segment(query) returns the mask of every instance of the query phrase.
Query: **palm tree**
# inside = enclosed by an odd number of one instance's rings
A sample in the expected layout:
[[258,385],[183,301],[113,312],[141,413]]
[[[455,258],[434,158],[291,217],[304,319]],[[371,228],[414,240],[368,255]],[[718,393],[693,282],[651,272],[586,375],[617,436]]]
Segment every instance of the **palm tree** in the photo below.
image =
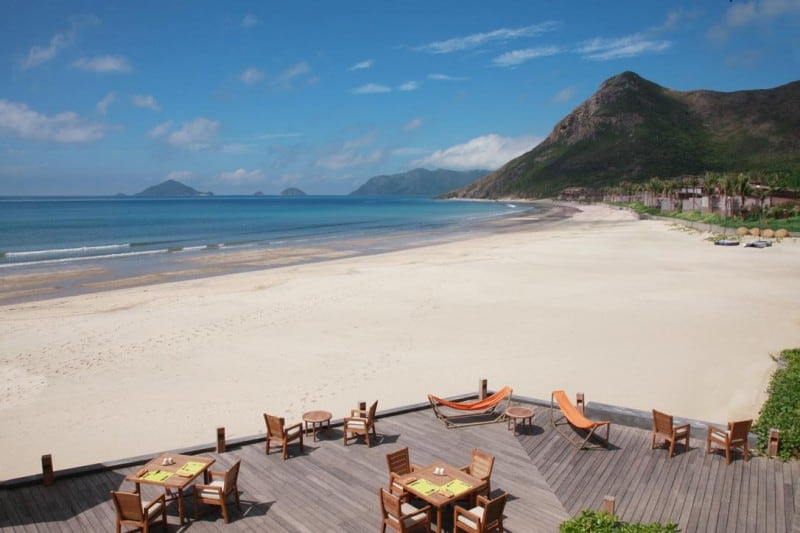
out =
[[651,205],[654,206],[660,203],[654,201],[663,190],[663,182],[657,177],[652,177],[647,183],[647,189],[651,194]]
[[739,205],[739,214],[743,222],[744,220],[744,213],[745,199],[750,196],[752,192],[752,188],[750,184],[750,179],[748,175],[744,173],[737,174],[735,181],[735,185],[734,192],[738,195],[740,200]]
[[709,210],[713,215],[714,207],[714,198],[716,195],[716,190],[720,182],[719,177],[716,173],[707,172],[704,178],[703,183],[706,192],[709,198]]
[[727,220],[730,210],[730,203],[729,205],[730,196],[736,189],[736,176],[729,173],[723,173],[722,177],[721,177],[719,186],[724,200],[723,225],[724,231],[723,237],[726,236],[727,224]]
[[695,175],[688,177],[685,181],[685,185],[691,190],[692,200],[692,212],[696,211],[695,210],[696,191],[699,184],[699,178]]

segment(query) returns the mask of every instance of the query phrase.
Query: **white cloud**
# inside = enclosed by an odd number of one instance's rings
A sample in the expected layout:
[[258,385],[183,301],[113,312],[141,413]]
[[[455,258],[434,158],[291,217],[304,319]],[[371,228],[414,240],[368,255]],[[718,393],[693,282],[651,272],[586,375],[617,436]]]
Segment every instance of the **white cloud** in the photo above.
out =
[[417,129],[422,126],[424,122],[422,118],[417,117],[404,124],[402,129],[407,132]]
[[432,73],[427,76],[430,80],[445,81],[464,81],[470,79],[467,77],[456,77],[444,74],[438,73]]
[[583,55],[585,59],[604,61],[637,56],[649,53],[659,52],[669,48],[673,45],[670,41],[662,40],[652,40],[641,34],[634,34],[632,35],[612,39],[602,38],[597,38],[584,42],[577,47],[576,52]]
[[500,136],[496,134],[490,134],[472,139],[465,143],[436,151],[430,155],[412,162],[411,167],[428,167],[454,169],[497,169],[512,159],[530,150],[543,139],[530,136],[525,136],[513,138]]
[[369,83],[359,87],[350,91],[354,94],[375,94],[392,92],[391,88],[387,86],[374,83]]
[[172,171],[167,174],[166,179],[171,179],[178,180],[187,178],[192,176],[193,172],[186,170],[175,170],[177,171]]
[[575,95],[576,89],[574,86],[570,86],[564,88],[560,90],[552,97],[552,101],[556,103],[565,103],[571,101]]
[[361,154],[351,150],[344,151],[319,160],[316,165],[331,169],[338,169],[376,163],[382,159],[384,155],[383,150],[378,149],[366,154]]
[[251,85],[256,84],[264,78],[264,75],[262,71],[255,67],[249,67],[240,74],[239,80],[246,84]]
[[149,95],[132,95],[132,102],[136,107],[146,108],[150,109],[154,111],[158,111],[161,109],[160,106],[153,96]]
[[113,103],[116,98],[116,94],[114,92],[110,92],[96,104],[96,108],[99,113],[105,115],[109,106]]
[[260,19],[256,16],[252,14],[246,14],[243,18],[241,22],[241,26],[246,27],[252,27],[260,23]]
[[485,44],[495,41],[506,41],[526,37],[532,37],[555,28],[556,22],[548,21],[543,23],[520,28],[504,28],[484,33],[478,33],[446,40],[433,42],[422,46],[416,47],[415,50],[428,52],[436,54],[441,54],[476,48],[480,47]]
[[180,129],[176,130],[169,134],[168,142],[174,146],[185,148],[192,150],[200,150],[208,148],[216,136],[219,129],[220,122],[201,117],[189,122],[183,123]]
[[418,89],[420,85],[420,83],[416,81],[409,81],[400,85],[398,88],[399,91],[407,92],[408,91],[413,91]]
[[26,104],[7,101],[0,98],[0,131],[24,139],[39,141],[48,141],[60,143],[86,143],[95,141],[104,137],[106,128],[103,124],[89,121],[70,111],[64,112],[49,116],[30,109]]
[[247,170],[240,168],[233,171],[224,171],[219,174],[218,178],[222,181],[231,184],[237,185],[261,182],[264,180],[265,176],[264,172],[259,169]]
[[91,15],[81,17],[73,18],[70,29],[64,32],[56,33],[50,40],[47,46],[32,46],[29,50],[27,56],[23,59],[21,64],[23,69],[28,69],[49,61],[55,58],[65,49],[73,45],[77,39],[79,33],[84,27],[99,24],[99,19]]
[[540,47],[509,51],[493,59],[494,66],[507,67],[515,66],[535,58],[551,56],[560,53],[561,49],[555,46]]
[[168,120],[153,127],[147,134],[151,137],[160,137],[166,134],[172,128],[173,124],[173,120]]
[[366,69],[371,68],[374,64],[374,60],[370,59],[357,63],[348,69],[348,70],[352,71]]
[[80,58],[73,63],[73,66],[79,69],[101,73],[122,73],[129,72],[131,68],[126,58],[120,56],[104,55],[90,58]]
[[722,20],[710,28],[707,36],[712,40],[721,42],[727,40],[731,32],[752,24],[769,22],[776,18],[800,13],[800,0],[764,0],[760,1],[730,3]]
[[[310,66],[305,62],[299,62],[286,70],[278,76],[278,77],[272,84],[283,89],[290,90],[293,88],[293,83],[299,78],[311,72]],[[316,78],[308,78],[306,82],[314,82]]]

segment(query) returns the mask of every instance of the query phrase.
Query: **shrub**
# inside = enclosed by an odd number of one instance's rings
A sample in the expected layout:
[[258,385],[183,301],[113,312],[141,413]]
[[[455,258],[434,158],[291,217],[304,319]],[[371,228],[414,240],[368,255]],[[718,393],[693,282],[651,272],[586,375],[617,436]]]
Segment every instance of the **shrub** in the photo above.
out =
[[785,460],[800,456],[800,389],[800,349],[785,349],[780,356],[781,364],[773,374],[767,390],[769,396],[762,407],[758,419],[752,428],[759,438],[758,450],[766,452],[770,428],[780,429],[779,450],[780,457]]
[[615,516],[605,512],[588,510],[584,510],[581,514],[572,519],[561,523],[560,528],[561,533],[604,533],[608,532],[617,533],[675,533],[680,531],[676,524],[669,522],[665,525],[655,522],[649,524],[629,523],[618,520]]

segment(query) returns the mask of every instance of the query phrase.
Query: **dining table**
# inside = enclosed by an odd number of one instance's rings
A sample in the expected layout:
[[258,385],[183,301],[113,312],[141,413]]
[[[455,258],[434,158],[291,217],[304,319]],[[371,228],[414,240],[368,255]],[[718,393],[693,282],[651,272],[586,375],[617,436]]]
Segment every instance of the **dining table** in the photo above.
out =
[[185,523],[185,514],[183,501],[184,490],[202,474],[204,483],[208,483],[208,469],[216,460],[212,458],[177,454],[165,452],[150,460],[142,467],[125,478],[128,481],[135,483],[137,493],[140,492],[140,484],[145,484],[163,487],[168,497],[173,491],[177,492],[177,500],[180,525]]
[[472,495],[484,489],[487,485],[485,481],[470,475],[459,468],[440,461],[419,469],[396,480],[404,490],[416,497],[422,499],[436,509],[436,515],[437,533],[442,533],[442,510],[458,500],[471,499]]

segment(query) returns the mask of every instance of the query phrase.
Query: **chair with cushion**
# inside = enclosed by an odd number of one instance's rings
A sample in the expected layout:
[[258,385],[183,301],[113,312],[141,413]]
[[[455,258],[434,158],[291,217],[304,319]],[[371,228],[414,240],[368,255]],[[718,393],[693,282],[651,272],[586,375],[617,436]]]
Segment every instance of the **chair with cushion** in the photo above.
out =
[[[284,418],[274,416],[264,413],[264,418],[267,426],[266,447],[266,454],[269,455],[270,449],[279,446],[282,448],[283,459],[287,459],[287,446],[293,441],[298,440],[301,452],[304,450],[303,441],[303,437],[302,422],[286,427]],[[277,446],[271,444],[271,441],[279,441]]]
[[237,508],[241,512],[239,493],[237,483],[241,460],[239,460],[228,470],[224,472],[218,471],[208,471],[211,479],[210,484],[196,484],[194,490],[194,500],[195,518],[197,519],[199,515],[199,504],[202,503],[210,505],[215,505],[220,507],[225,523],[229,523],[229,518],[227,510],[226,501],[229,496],[234,496]]
[[491,500],[482,496],[478,496],[478,501],[476,506],[468,510],[460,506],[456,505],[454,509],[453,529],[454,533],[460,530],[470,533],[476,533],[495,532],[503,533],[503,513],[507,498],[507,493],[505,493]]
[[473,449],[470,465],[462,467],[461,470],[473,477],[478,478],[486,482],[486,488],[479,492],[489,495],[491,491],[490,486],[490,478],[492,473],[493,465],[495,458],[491,455],[477,449]]
[[431,508],[429,505],[419,508],[405,502],[398,496],[387,491],[383,488],[379,488],[380,494],[382,521],[382,533],[385,533],[387,525],[399,533],[403,533],[415,531],[425,531],[430,532],[431,518]]
[[653,428],[651,438],[650,449],[653,449],[657,438],[663,439],[665,443],[669,443],[668,459],[672,457],[676,441],[684,440],[684,451],[688,451],[689,447],[690,428],[690,424],[673,425],[673,417],[657,410],[653,408],[652,412],[653,416]]
[[401,485],[394,480],[401,478],[406,476],[412,472],[419,469],[420,467],[410,462],[410,456],[408,447],[406,447],[386,455],[388,469],[389,471],[389,491],[394,492],[403,493],[404,491]]
[[166,529],[167,525],[166,502],[164,494],[149,502],[142,502],[140,493],[134,493],[111,491],[112,498],[116,509],[116,532],[121,533],[121,525],[132,526],[141,528],[144,533],[148,532],[150,523],[160,519],[162,523],[162,527]]
[[725,430],[711,426],[708,427],[707,444],[706,454],[712,452],[712,445],[725,450],[726,460],[727,464],[731,464],[731,450],[734,448],[743,448],[743,457],[746,462],[749,458],[749,451],[748,436],[753,420],[752,419],[733,422],[728,422],[728,428]]
[[376,400],[369,408],[368,410],[356,409],[351,410],[351,416],[343,418],[343,440],[345,447],[349,439],[356,438],[363,434],[367,447],[371,446],[369,433],[372,431],[373,438],[377,439],[374,423],[375,412],[377,407],[378,401]]

